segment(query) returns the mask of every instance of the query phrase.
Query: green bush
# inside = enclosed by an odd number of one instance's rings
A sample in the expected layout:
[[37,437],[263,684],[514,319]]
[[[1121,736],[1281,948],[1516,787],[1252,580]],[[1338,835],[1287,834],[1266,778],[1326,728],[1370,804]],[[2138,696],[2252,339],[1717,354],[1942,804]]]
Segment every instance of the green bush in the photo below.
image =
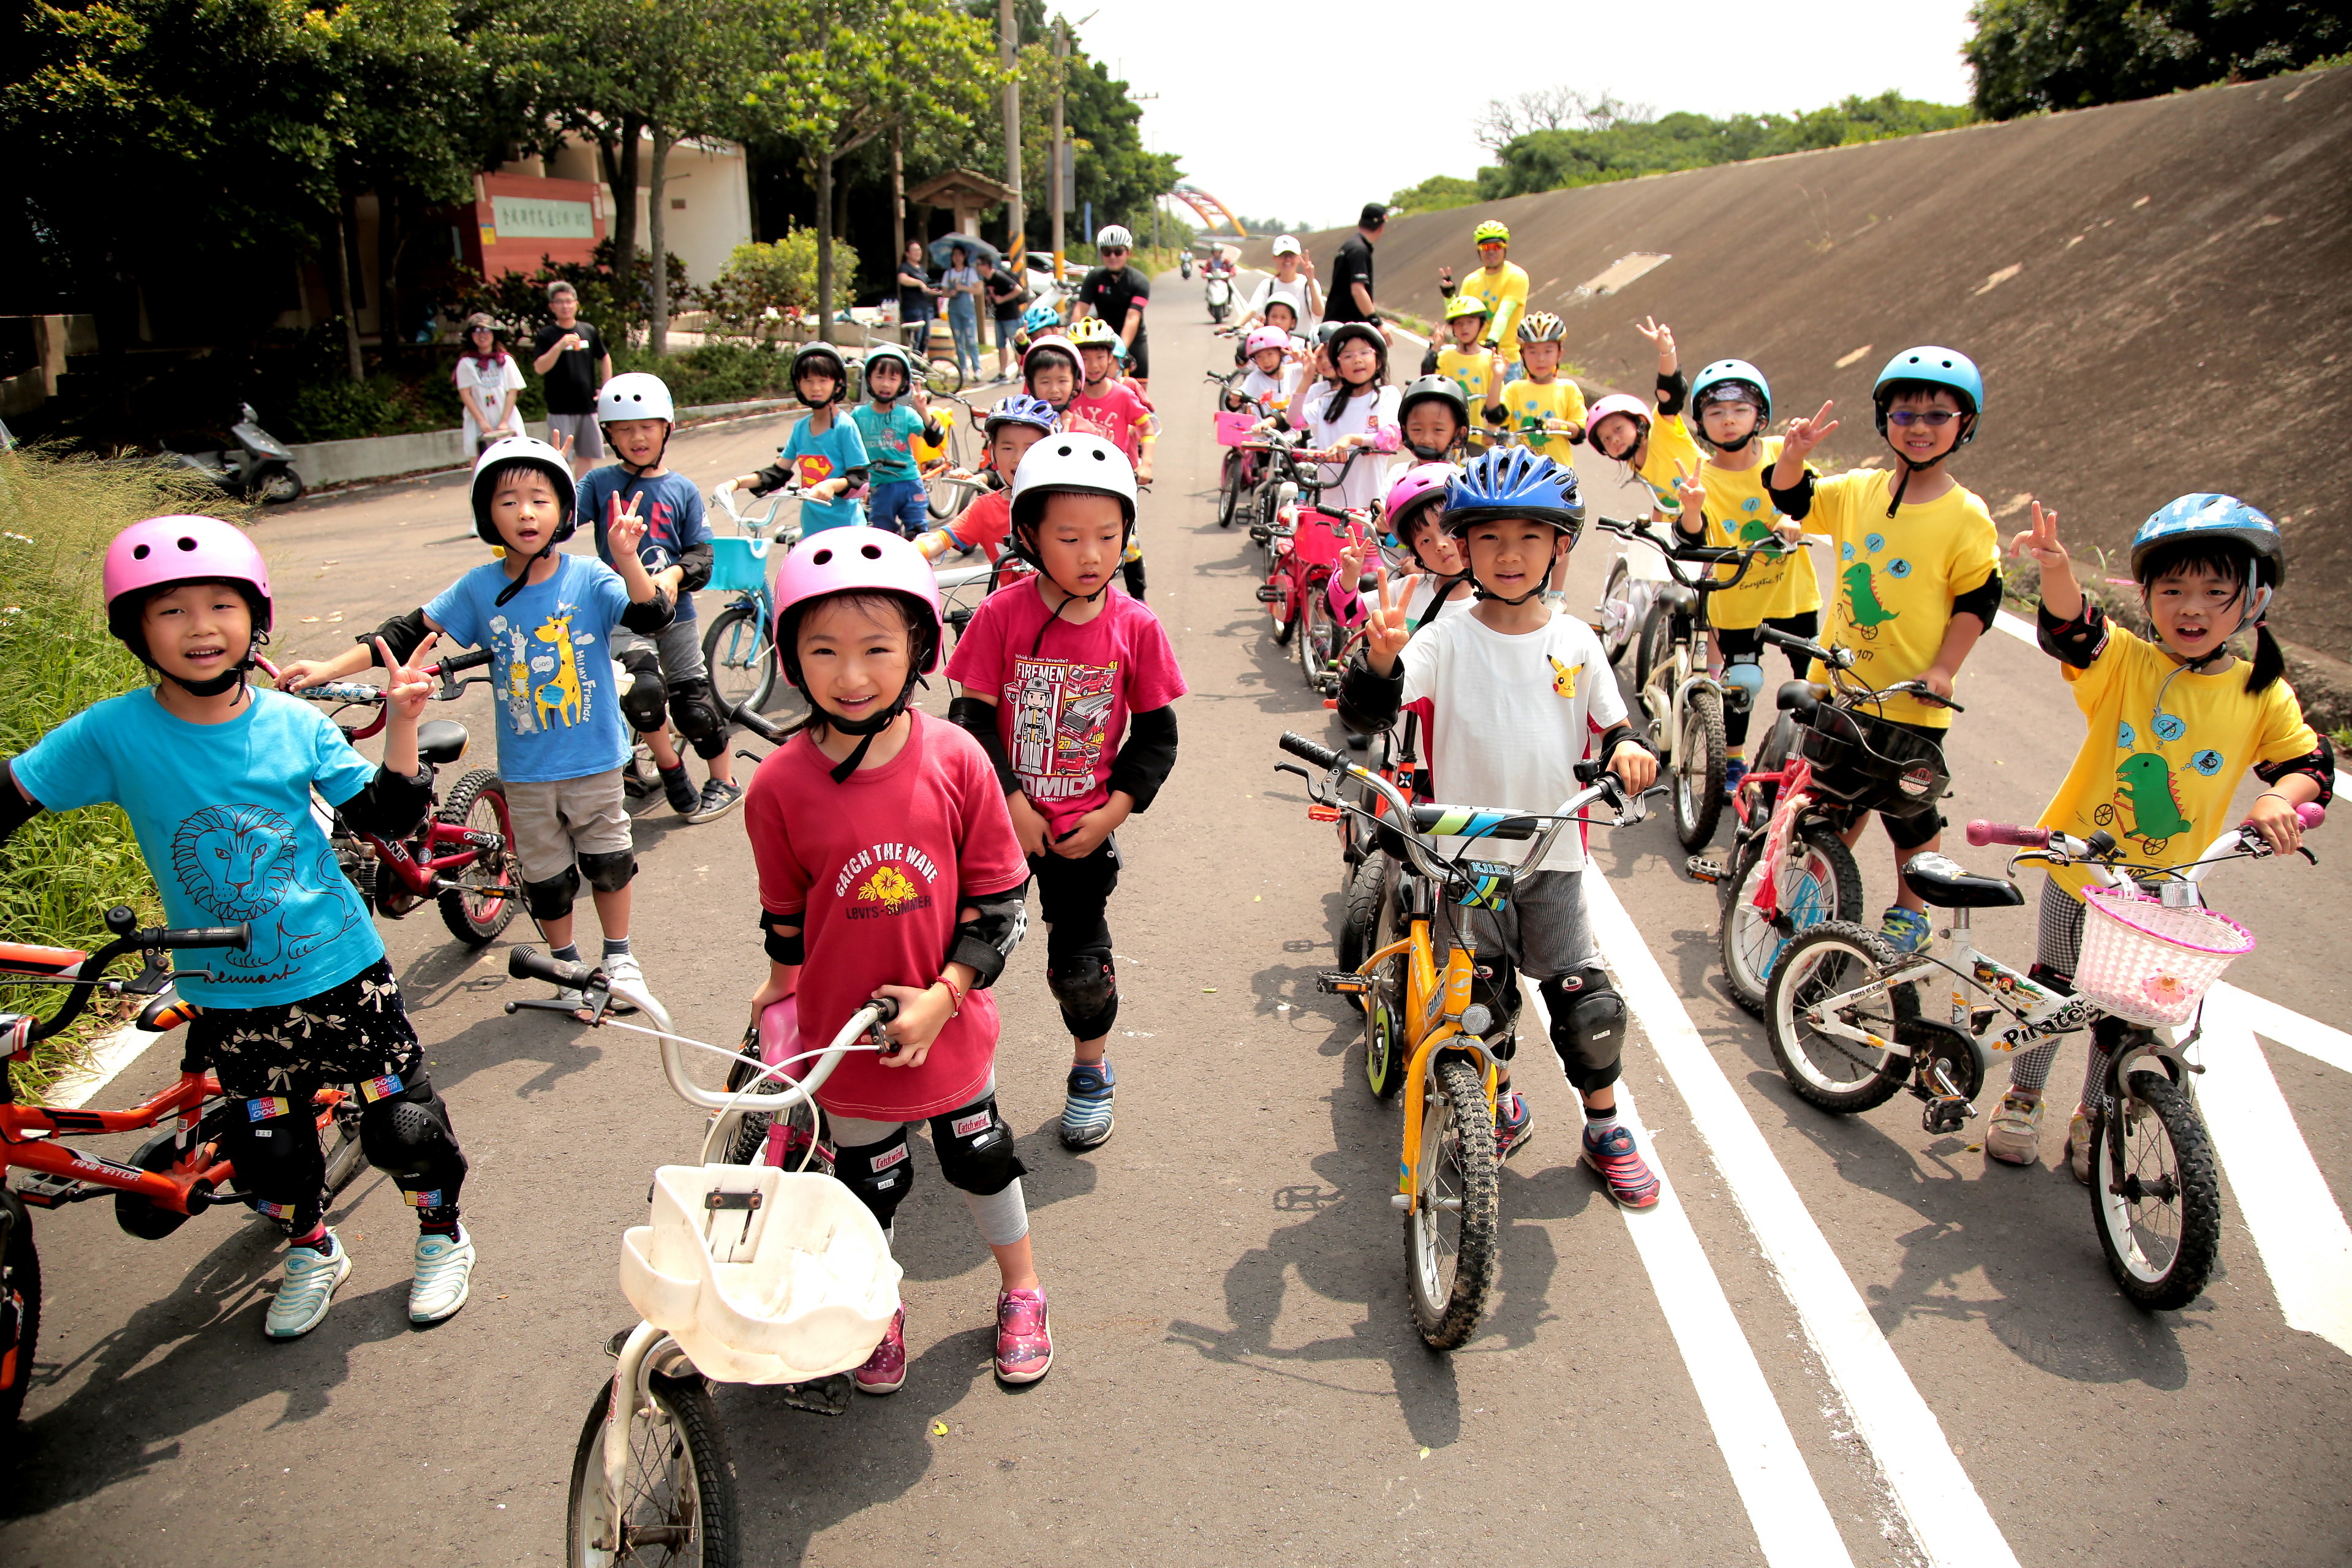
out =
[[[0,754],[19,754],[76,711],[147,682],[146,670],[105,629],[100,568],[107,542],[121,527],[142,517],[177,510],[218,510],[219,496],[154,467],[89,460],[58,461],[36,452],[0,454],[0,665],[10,678],[0,685]],[[0,852],[0,940],[91,949],[109,940],[102,915],[111,905],[130,904],[152,921],[160,902],[125,816],[111,806],[39,816],[18,830]],[[101,1005],[81,1025],[10,1069],[18,1093],[34,1098],[71,1059],[80,1044],[116,1023]],[[0,1007],[47,1013],[56,1005],[56,992],[0,994]]]
[[746,344],[710,343],[664,357],[641,349],[614,347],[614,373],[648,372],[662,377],[679,408],[792,395],[788,374],[791,354],[776,343]]
[[[815,306],[819,253],[817,233],[812,228],[793,227],[782,239],[768,243],[748,242],[735,247],[718,279],[709,288],[693,291],[692,300],[733,331],[768,334],[782,325],[766,315],[771,309],[785,318]],[[834,250],[836,297],[854,297],[856,248],[845,240],[836,238]]]

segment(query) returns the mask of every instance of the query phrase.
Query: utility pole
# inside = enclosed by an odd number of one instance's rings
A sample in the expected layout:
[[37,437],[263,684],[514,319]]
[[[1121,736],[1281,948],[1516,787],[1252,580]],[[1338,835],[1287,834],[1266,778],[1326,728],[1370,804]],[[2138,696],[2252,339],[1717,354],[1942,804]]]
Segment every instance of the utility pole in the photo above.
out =
[[1050,240],[1056,282],[1064,278],[1066,207],[1064,184],[1068,177],[1065,124],[1065,78],[1069,50],[1068,25],[1058,14],[1055,23],[1055,92],[1051,119],[1051,146],[1049,184]]
[[1008,74],[1003,91],[1003,135],[1007,168],[1006,182],[1012,192],[1007,206],[1008,237],[1007,263],[1017,279],[1025,268],[1025,208],[1023,194],[1023,169],[1020,91],[1017,73],[1019,37],[1014,0],[999,0],[1000,47],[1002,61]]

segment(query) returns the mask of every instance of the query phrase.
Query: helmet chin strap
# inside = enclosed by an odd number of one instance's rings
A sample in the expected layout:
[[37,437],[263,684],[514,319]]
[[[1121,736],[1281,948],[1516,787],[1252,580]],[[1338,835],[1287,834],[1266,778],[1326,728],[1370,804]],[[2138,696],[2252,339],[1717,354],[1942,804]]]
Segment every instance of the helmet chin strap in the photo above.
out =
[[494,607],[503,607],[529,584],[531,572],[539,562],[556,553],[556,542],[551,537],[550,542],[528,560],[520,572],[494,598]]
[[846,719],[821,707],[810,699],[826,728],[859,738],[858,743],[843,762],[828,771],[835,784],[845,783],[862,765],[875,738],[889,727],[907,710],[918,687],[927,688],[927,682],[920,674],[911,675],[898,697],[884,710],[862,720]]

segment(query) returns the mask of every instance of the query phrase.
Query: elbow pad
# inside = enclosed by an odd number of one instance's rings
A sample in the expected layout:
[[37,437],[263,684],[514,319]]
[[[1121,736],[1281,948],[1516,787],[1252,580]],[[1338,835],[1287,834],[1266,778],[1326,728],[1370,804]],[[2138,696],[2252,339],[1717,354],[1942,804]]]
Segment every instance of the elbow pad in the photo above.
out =
[[975,972],[974,990],[991,987],[1026,932],[1026,879],[1022,884],[1004,891],[962,900],[965,906],[978,910],[978,919],[959,922],[946,962],[965,963]]
[[921,431],[922,439],[928,444],[936,445],[943,443],[947,437],[947,428],[934,416],[929,416]]
[[1135,803],[1135,812],[1146,811],[1172,770],[1178,749],[1177,721],[1171,705],[1130,715],[1128,734],[1114,761],[1107,787],[1129,794]]
[[707,586],[710,579],[715,555],[714,545],[706,541],[688,547],[680,553],[677,563],[681,572],[680,593],[688,593]]
[[975,697],[958,696],[950,702],[949,721],[971,734],[979,744],[995,772],[1001,788],[1008,796],[1019,787],[998,730],[995,706]]
[[1979,586],[1954,596],[1953,605],[1954,614],[1967,613],[1976,616],[1987,629],[1990,628],[2001,605],[2003,583],[2000,572],[1996,568]]
[[1385,730],[1392,724],[1402,701],[1403,677],[1402,663],[1393,674],[1384,677],[1370,670],[1365,653],[1360,647],[1345,669],[1338,700],[1338,711],[1344,725],[1365,733]]
[[620,617],[621,625],[628,630],[643,635],[652,635],[667,627],[673,620],[674,604],[667,590],[656,588],[655,595],[650,601],[631,603]]
[[2102,606],[2085,595],[2080,615],[2075,619],[2061,621],[2044,605],[2037,608],[2037,642],[2043,652],[2074,668],[2087,668],[2103,654],[2108,640],[2108,623]]
[[1811,469],[1807,468],[1796,486],[1785,490],[1771,487],[1767,474],[1766,487],[1775,509],[1792,521],[1801,521],[1810,514],[1814,479]]
[[358,633],[354,640],[373,654],[375,639],[381,638],[394,658],[405,662],[423,642],[428,632],[423,608],[419,607],[404,615],[388,619],[372,633]]
[[796,967],[805,963],[803,916],[802,912],[782,915],[761,910],[759,922],[764,933],[764,947],[767,956],[776,963]]
[[2302,756],[2275,763],[2256,763],[2252,770],[2264,784],[2274,784],[2291,774],[2306,774],[2318,784],[2320,792],[2315,803],[2324,806],[2332,803],[2336,764],[2331,741],[2326,733],[2318,733],[2315,751]]
[[5,783],[0,783],[0,843],[4,843],[16,830],[46,809],[37,802],[27,799],[26,791],[16,783],[13,771],[13,758],[0,763],[0,775],[5,775]]
[[382,766],[362,788],[338,808],[348,826],[386,838],[401,838],[419,826],[431,806],[434,772],[430,764],[422,764],[415,775],[400,774]]
[[1508,420],[1508,411],[1501,405],[1486,405],[1482,410],[1482,418],[1489,425],[1500,429]]
[[1668,416],[1680,415],[1685,405],[1687,396],[1687,383],[1679,369],[1671,374],[1661,374],[1656,377],[1657,405],[1659,415]]

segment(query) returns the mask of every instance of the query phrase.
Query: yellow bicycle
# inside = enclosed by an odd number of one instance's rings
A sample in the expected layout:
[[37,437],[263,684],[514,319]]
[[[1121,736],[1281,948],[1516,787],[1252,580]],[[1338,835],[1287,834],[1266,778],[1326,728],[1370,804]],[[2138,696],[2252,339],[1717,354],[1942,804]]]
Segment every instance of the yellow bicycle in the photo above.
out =
[[[1652,790],[1633,795],[1598,760],[1576,764],[1580,791],[1549,815],[1409,801],[1385,776],[1305,737],[1285,732],[1281,749],[1327,772],[1322,779],[1286,763],[1277,768],[1307,779],[1315,820],[1361,817],[1395,871],[1383,900],[1375,948],[1356,969],[1329,971],[1318,978],[1320,992],[1355,997],[1365,1016],[1367,1075],[1373,1093],[1383,1100],[1404,1089],[1404,1128],[1394,1205],[1403,1213],[1410,1295],[1416,1329],[1431,1347],[1448,1351],[1468,1342],[1482,1321],[1499,1271],[1499,1168],[1493,1125],[1499,1067],[1509,1056],[1517,976],[1502,954],[1481,963],[1468,924],[1469,912],[1507,909],[1520,865],[1469,858],[1482,840],[1534,841],[1522,863],[1539,867],[1559,833],[1573,823],[1625,826],[1643,820]],[[1597,802],[1614,814],[1604,820],[1580,815]],[[1350,783],[1379,810],[1349,798]],[[1450,855],[1438,843],[1450,837],[1465,845]]]

